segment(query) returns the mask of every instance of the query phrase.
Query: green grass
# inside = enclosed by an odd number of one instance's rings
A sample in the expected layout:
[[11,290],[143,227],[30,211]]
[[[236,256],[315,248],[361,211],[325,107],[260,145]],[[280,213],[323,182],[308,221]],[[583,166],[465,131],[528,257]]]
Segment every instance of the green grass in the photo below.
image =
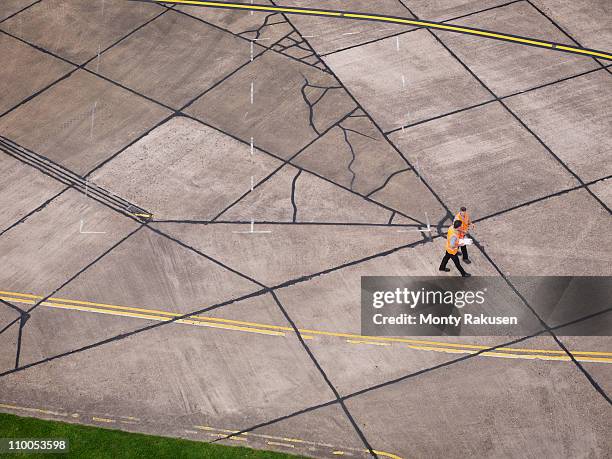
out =
[[137,458],[141,459],[166,458],[215,458],[282,459],[295,459],[295,456],[241,447],[232,447],[180,439],[161,437],[120,431],[53,421],[49,421],[0,413],[0,438],[37,438],[42,439],[63,438],[69,440],[69,453],[59,454],[44,453],[24,454],[9,454],[4,457],[50,458],[54,457],[71,458]]

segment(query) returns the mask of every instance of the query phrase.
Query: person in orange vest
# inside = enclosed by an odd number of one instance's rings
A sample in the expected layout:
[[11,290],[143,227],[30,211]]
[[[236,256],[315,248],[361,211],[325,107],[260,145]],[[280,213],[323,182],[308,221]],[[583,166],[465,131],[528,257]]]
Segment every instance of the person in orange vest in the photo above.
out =
[[450,272],[450,270],[447,266],[448,261],[452,259],[452,260],[462,277],[472,276],[464,270],[461,265],[457,253],[460,246],[460,241],[463,237],[463,234],[460,229],[462,224],[460,220],[454,220],[453,226],[449,227],[447,234],[446,246],[446,250],[439,268],[440,271]]
[[[466,209],[466,207],[461,207],[459,212],[455,215],[454,222],[459,221],[461,222],[460,230],[462,234],[461,238],[467,237],[470,228],[474,226]],[[471,262],[468,257],[467,245],[461,245],[460,248],[463,260],[466,264],[470,264]]]

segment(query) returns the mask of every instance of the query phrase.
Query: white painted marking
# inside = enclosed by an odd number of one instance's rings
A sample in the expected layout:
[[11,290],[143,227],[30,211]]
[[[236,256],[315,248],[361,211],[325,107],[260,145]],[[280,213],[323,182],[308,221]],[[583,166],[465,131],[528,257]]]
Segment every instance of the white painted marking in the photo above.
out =
[[254,228],[254,220],[252,219],[250,223],[250,231],[233,231],[233,233],[238,234],[265,234],[270,233],[273,231],[267,230],[257,230],[257,232]]
[[104,234],[107,232],[91,231],[83,231],[83,221],[81,218],[80,223],[79,234]]
[[101,53],[101,47],[99,43],[98,48],[97,56],[96,69],[96,73],[99,73],[100,55]]

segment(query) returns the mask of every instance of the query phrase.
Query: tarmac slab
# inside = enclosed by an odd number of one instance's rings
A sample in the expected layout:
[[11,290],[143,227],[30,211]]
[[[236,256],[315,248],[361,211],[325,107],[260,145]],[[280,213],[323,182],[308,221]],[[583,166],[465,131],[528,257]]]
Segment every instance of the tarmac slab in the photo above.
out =
[[293,181],[294,189],[295,216],[297,222],[320,222],[373,223],[384,224],[388,222],[392,212],[375,204],[356,194],[350,192],[304,171]]
[[331,129],[301,152],[292,162],[344,186],[365,195],[384,185],[387,179],[394,173],[409,167],[400,155],[383,136],[378,129],[362,112],[358,111],[355,115],[351,116]]
[[609,21],[610,7],[608,0],[533,0],[533,3],[584,47],[607,50],[612,49],[612,26]]
[[391,130],[486,101],[493,98],[435,39],[427,30],[419,30],[398,37],[390,38],[328,56],[326,62],[385,132]]
[[[610,428],[609,406],[574,366],[559,362],[544,364],[533,361],[499,359],[489,360],[474,358],[372,391],[346,401],[348,407],[367,437],[375,438],[400,457],[410,457],[415,454],[431,457],[453,456],[458,457],[545,457],[605,456],[612,446],[608,433]],[[411,432],[410,441],[406,441],[406,431]]]
[[[481,37],[449,32],[436,32],[436,34],[497,96],[501,97],[565,78],[599,67],[595,61],[587,57],[555,52],[548,50],[511,43],[485,39]],[[527,2],[519,2],[503,7],[470,16],[453,22],[458,25],[530,37],[543,40],[575,45],[566,35]]]
[[0,34],[0,46],[6,59],[12,64],[0,67],[0,91],[3,95],[0,105],[0,113],[4,113],[35,93],[70,71],[73,66],[31,47],[7,35]]
[[233,221],[244,222],[253,220],[259,222],[265,221],[270,222],[292,222],[294,211],[292,199],[292,188],[294,179],[299,171],[293,167],[285,165],[264,182],[255,186],[249,193],[218,216],[218,221]]
[[226,207],[250,189],[251,181],[257,183],[281,165],[280,161],[256,149],[251,156],[250,147],[214,129],[186,117],[174,117],[131,146],[92,175],[92,181],[153,213],[155,219],[172,219],[205,220],[212,219]]
[[36,0],[4,0],[0,6],[0,21],[4,20],[10,16],[16,13],[32,4],[36,2]]
[[612,174],[612,115],[608,108],[612,102],[612,76],[603,69],[589,74],[507,99],[506,103],[551,149],[563,161],[579,176],[585,181],[595,180]]
[[[0,353],[0,373],[15,368],[18,338],[20,321],[17,321],[0,333],[0,349],[3,349]],[[10,322],[16,318],[14,314],[10,315],[10,321],[3,310],[0,316],[0,330],[3,330]],[[5,305],[0,305],[0,307],[5,307]]]
[[[312,16],[292,15],[289,19],[319,54],[333,53],[346,48],[358,46],[364,43],[413,29],[415,27],[398,24],[388,24],[381,22],[374,22]],[[362,13],[370,13],[409,18],[414,18],[399,1],[391,0],[380,0],[374,3],[367,0],[353,0],[348,4],[341,0],[285,0],[275,3],[280,5],[331,10],[345,10]]]
[[612,257],[609,251],[603,249],[607,243],[604,229],[609,226],[609,213],[591,196],[585,190],[576,190],[517,209],[478,223],[476,236],[485,246],[487,252],[499,266],[504,273],[520,276],[588,275],[612,275]]
[[508,3],[503,0],[409,0],[411,1],[403,0],[418,17],[426,20],[443,21],[460,16],[473,13],[485,9],[496,7]]
[[164,311],[172,313],[183,314],[225,302],[251,293],[260,289],[258,285],[184,246],[147,228],[143,228],[60,291],[55,296],[79,301],[83,300],[96,303]]
[[202,225],[167,223],[152,223],[154,227],[158,228],[243,273],[267,285],[272,285],[309,275],[422,239],[420,233],[398,233],[395,227],[339,226],[332,228],[326,226],[254,224],[254,230],[265,233],[251,233],[250,224],[240,225],[224,224]]
[[[447,212],[421,179],[417,176],[413,170],[406,170],[389,177],[388,182],[381,188],[375,190],[370,196],[374,201],[382,203],[407,215],[426,223],[428,220],[431,225],[435,226],[445,221],[450,218]],[[392,223],[401,223],[402,215],[396,214],[392,220]],[[450,220],[445,223],[450,224]]]
[[[168,324],[47,362],[4,377],[0,381],[3,398],[15,405],[36,406],[53,404],[69,412],[106,413],[117,420],[119,415],[144,420],[159,433],[167,432],[166,426],[173,424],[191,427],[212,425],[240,429],[333,399],[333,394],[295,336],[289,332],[279,335],[242,332],[172,323]],[[270,322],[283,324],[283,316],[270,295],[249,300],[249,308],[270,316]],[[60,329],[56,341],[73,340],[72,334]],[[47,339],[54,331],[38,329],[40,339]]]
[[1,28],[25,40],[77,64],[81,64],[94,57],[98,53],[163,11],[162,6],[138,2],[127,2],[120,0],[106,0],[102,2],[93,2],[89,0],[44,0],[2,23]]
[[0,194],[3,204],[3,208],[0,217],[0,233],[24,217],[30,212],[59,192],[64,188],[63,184],[45,175],[31,167],[0,151],[0,169],[4,172],[0,177]]
[[[144,27],[101,56],[100,62],[92,61],[88,67],[113,80],[176,109],[180,108],[225,78],[242,65],[249,62],[251,49],[249,42],[183,14],[169,11]],[[254,44],[254,55],[259,54],[263,48]]]
[[355,109],[355,104],[333,76],[318,69],[273,52],[269,51],[204,95],[186,110],[187,113],[249,144],[252,137],[255,146],[283,158],[288,159]]
[[0,251],[3,255],[3,269],[0,275],[0,283],[6,291],[27,293],[34,292],[44,296],[56,289],[137,227],[136,223],[75,191],[69,190],[49,203],[46,207],[6,233],[0,239]]
[[[606,394],[610,394],[612,389],[612,365],[606,362],[598,361],[597,358],[607,358],[607,356],[597,355],[582,355],[581,352],[597,351],[602,352],[609,351],[612,347],[612,336],[566,336],[567,328],[559,328],[555,330],[556,336],[569,351],[577,358],[581,359],[580,364]],[[552,348],[556,347],[561,348],[549,333],[535,337],[530,340],[530,345],[537,348]],[[606,313],[581,322],[585,327],[585,331],[596,330],[599,321],[609,321],[611,313],[610,311]],[[588,358],[594,358],[589,363]],[[606,305],[602,305],[602,310],[605,306]],[[565,355],[565,351],[561,355]]]
[[72,75],[0,119],[0,131],[5,137],[50,159],[79,174],[85,174],[167,116],[169,111],[84,71],[77,71]]
[[392,134],[391,138],[405,154],[413,165],[418,163],[419,172],[454,213],[462,206],[469,208],[473,218],[478,218],[579,184],[528,131],[523,128],[499,103],[492,103],[426,123]]

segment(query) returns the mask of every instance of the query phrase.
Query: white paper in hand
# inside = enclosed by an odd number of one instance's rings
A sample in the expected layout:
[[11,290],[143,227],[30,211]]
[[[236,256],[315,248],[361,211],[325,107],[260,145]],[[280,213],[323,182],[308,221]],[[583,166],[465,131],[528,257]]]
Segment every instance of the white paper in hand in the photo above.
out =
[[473,244],[473,240],[469,238],[461,238],[463,239],[459,239],[459,244],[462,245],[471,245]]

